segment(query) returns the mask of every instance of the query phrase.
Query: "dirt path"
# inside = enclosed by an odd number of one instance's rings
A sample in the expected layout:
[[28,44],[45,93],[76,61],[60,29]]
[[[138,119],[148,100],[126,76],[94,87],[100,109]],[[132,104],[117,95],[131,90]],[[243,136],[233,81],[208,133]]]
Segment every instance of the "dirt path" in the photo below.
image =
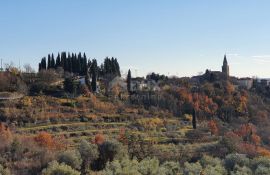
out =
[[24,95],[24,94],[15,93],[1,92],[0,93],[0,100],[12,100],[19,99],[25,96]]

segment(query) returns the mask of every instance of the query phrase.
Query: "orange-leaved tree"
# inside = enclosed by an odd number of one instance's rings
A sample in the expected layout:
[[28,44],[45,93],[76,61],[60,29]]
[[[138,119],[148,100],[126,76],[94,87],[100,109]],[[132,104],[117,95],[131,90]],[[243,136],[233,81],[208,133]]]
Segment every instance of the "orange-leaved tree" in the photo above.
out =
[[56,138],[55,140],[52,135],[49,133],[45,132],[41,132],[36,136],[34,138],[35,142],[41,146],[46,148],[49,149],[60,149],[61,147],[61,145],[59,141],[61,140],[61,138],[58,142]]
[[95,135],[94,139],[94,143],[98,145],[99,145],[103,144],[105,140],[105,136],[103,134],[99,133]]
[[218,135],[218,127],[216,121],[212,120],[211,119],[208,123],[208,126],[212,135]]

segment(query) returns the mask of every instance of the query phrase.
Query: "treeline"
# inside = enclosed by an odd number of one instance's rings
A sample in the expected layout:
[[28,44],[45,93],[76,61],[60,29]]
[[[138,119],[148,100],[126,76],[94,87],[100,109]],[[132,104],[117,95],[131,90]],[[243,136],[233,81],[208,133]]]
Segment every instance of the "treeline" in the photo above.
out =
[[103,63],[99,66],[98,67],[97,60],[95,59],[88,59],[85,53],[82,54],[80,51],[78,54],[74,53],[61,52],[63,53],[59,53],[55,59],[54,54],[48,54],[48,56],[42,58],[40,63],[39,64],[39,71],[44,70],[63,68],[64,71],[67,72],[73,73],[79,75],[87,75],[87,72],[88,73],[97,77],[98,76],[104,76],[108,74],[117,76],[121,76],[119,62],[118,64],[117,58],[111,57],[113,58],[110,58],[106,57]]

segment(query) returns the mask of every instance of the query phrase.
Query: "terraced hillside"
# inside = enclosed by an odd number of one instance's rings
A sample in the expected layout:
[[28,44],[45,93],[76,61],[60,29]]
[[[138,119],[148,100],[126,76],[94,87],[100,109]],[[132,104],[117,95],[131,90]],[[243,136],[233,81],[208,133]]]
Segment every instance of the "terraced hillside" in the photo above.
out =
[[210,134],[206,123],[199,124],[204,138],[196,138],[192,136],[186,136],[186,134],[193,131],[190,115],[185,118],[180,118],[174,117],[169,113],[163,111],[147,110],[139,108],[126,106],[117,103],[111,103],[104,97],[80,97],[73,99],[56,98],[45,96],[41,96],[31,97],[27,96],[20,100],[15,100],[9,103],[7,101],[1,108],[6,120],[11,123],[13,123],[16,134],[26,136],[33,137],[41,132],[46,132],[54,135],[52,136],[65,138],[66,144],[70,147],[76,146],[82,139],[91,140],[98,134],[102,134],[108,139],[114,139],[118,140],[123,132],[128,133],[129,137],[134,136],[138,136],[143,139],[143,144],[150,144],[154,145],[155,149],[165,150],[169,150],[179,144],[196,144],[196,147],[200,147],[199,142],[203,142],[202,147],[208,143],[213,144],[220,139]]

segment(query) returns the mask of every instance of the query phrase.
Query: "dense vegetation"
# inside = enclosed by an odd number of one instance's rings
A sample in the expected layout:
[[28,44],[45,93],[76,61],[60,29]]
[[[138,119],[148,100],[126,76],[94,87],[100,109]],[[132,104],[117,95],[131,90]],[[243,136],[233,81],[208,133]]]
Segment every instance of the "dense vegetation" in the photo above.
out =
[[[31,174],[56,175],[84,175],[89,174],[112,175],[173,175],[180,174],[189,175],[202,174],[209,175],[228,174],[233,175],[244,174],[269,175],[270,171],[269,123],[270,103],[268,92],[269,87],[265,87],[255,83],[253,88],[249,90],[237,86],[233,79],[212,79],[202,76],[199,81],[189,78],[168,77],[154,73],[149,74],[144,81],[152,83],[153,81],[159,86],[160,90],[151,90],[131,91],[132,81],[131,71],[128,72],[125,89],[118,83],[109,88],[110,82],[113,78],[120,75],[120,68],[116,58],[106,58],[102,64],[98,65],[96,60],[88,60],[84,54],[68,54],[64,52],[57,56],[55,61],[53,54],[41,60],[39,73],[35,73],[26,71],[22,72],[10,67],[4,72],[0,72],[0,96],[6,98],[0,102],[0,174],[6,175],[10,174],[21,175]],[[85,78],[85,83],[80,83],[77,76]]]

